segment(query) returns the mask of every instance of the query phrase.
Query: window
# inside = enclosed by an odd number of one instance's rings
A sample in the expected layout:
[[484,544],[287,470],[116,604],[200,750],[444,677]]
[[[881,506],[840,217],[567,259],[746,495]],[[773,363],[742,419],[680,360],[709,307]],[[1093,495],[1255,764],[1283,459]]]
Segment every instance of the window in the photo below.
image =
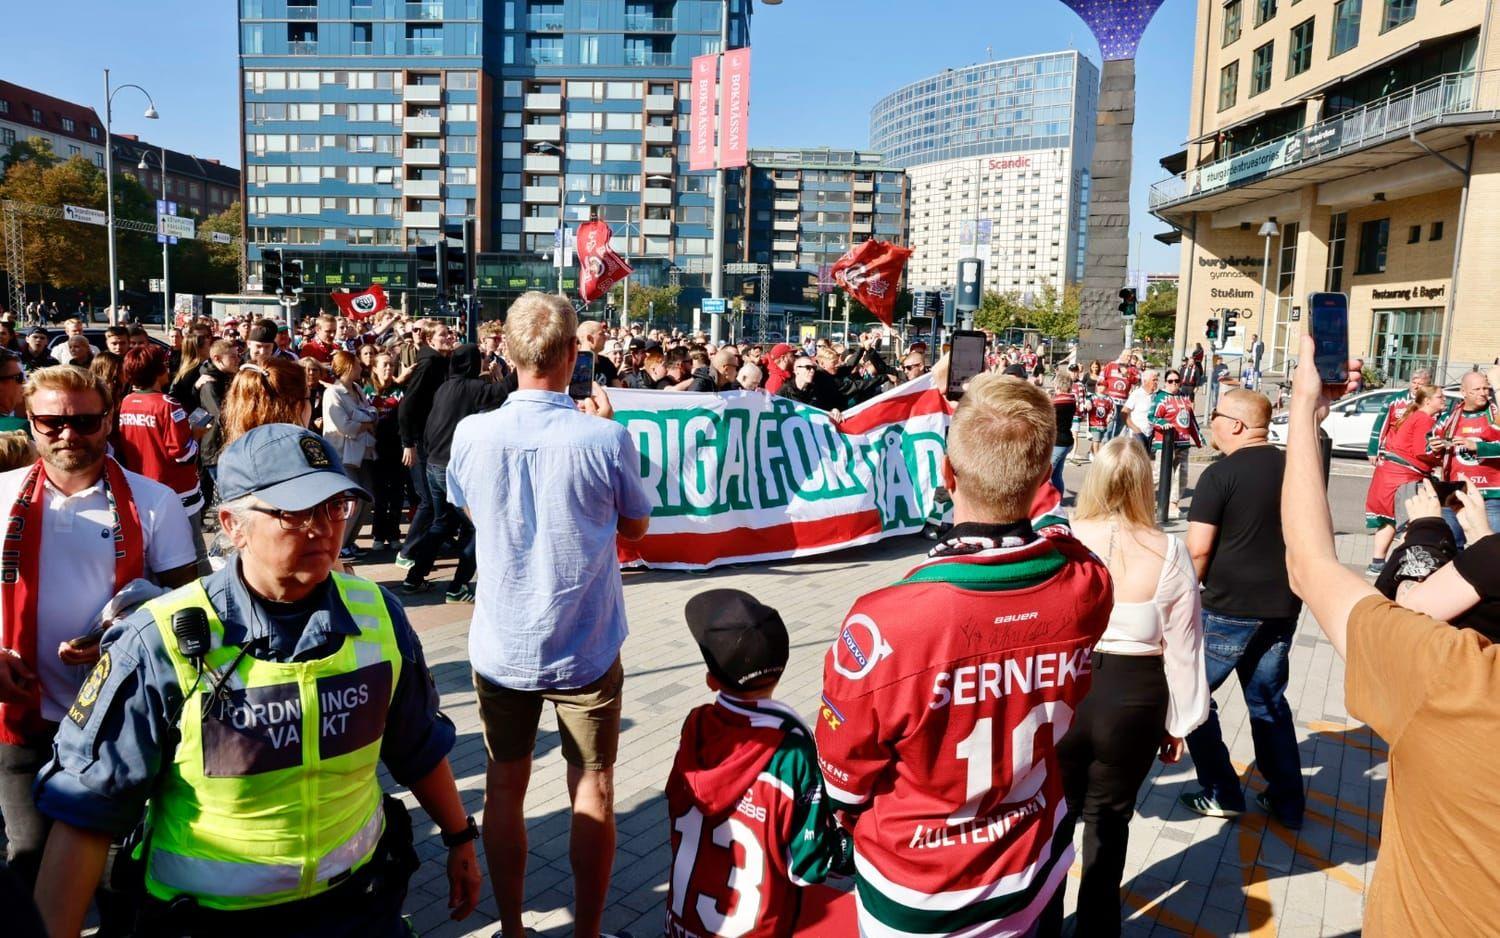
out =
[[75,123],[71,118],[63,117],[61,119],[61,127],[63,131],[71,133],[75,131]]
[[1386,266],[1389,232],[1389,219],[1379,219],[1362,223],[1361,227],[1357,266],[1355,271],[1356,275],[1384,273]]
[[1331,56],[1336,56],[1356,46],[1359,40],[1359,35],[1362,0],[1336,0],[1333,11],[1333,28]]
[[8,128],[0,128],[0,145],[9,146],[14,145],[16,139],[15,130]]
[[1276,12],[1276,0],[1256,0],[1257,5],[1255,25],[1258,27],[1275,16]]
[[1428,241],[1439,241],[1443,239],[1444,227],[1444,222],[1439,221],[1431,223]]
[[32,123],[39,125],[43,123],[43,115],[40,109],[33,107],[31,109],[30,107]]
[[1222,68],[1220,76],[1219,103],[1218,109],[1222,111],[1234,106],[1236,102],[1239,62],[1237,60]]
[[1422,225],[1411,225],[1409,229],[1407,244],[1414,244],[1419,243],[1421,239]]
[[1310,18],[1292,29],[1290,36],[1290,47],[1288,67],[1288,79],[1309,70],[1312,62],[1312,48],[1314,33],[1314,19]]
[[1255,50],[1252,68],[1250,95],[1252,97],[1269,89],[1271,82],[1271,74],[1274,55],[1274,41],[1265,44]]
[[1222,45],[1226,46],[1237,40],[1241,34],[1242,12],[1242,0],[1229,0],[1224,4],[1223,11]]
[[4,100],[0,100],[0,114],[8,114],[10,110],[9,102]]
[[1399,26],[1409,21],[1416,15],[1416,0],[1385,0],[1385,6],[1381,29],[1382,33]]
[[68,147],[69,157],[74,156],[81,155],[81,149],[78,145],[69,144]]

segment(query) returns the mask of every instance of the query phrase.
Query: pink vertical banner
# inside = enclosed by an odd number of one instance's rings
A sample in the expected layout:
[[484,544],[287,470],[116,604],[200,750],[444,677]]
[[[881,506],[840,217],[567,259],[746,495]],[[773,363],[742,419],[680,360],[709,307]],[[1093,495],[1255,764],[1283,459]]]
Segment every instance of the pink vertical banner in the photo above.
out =
[[750,79],[750,48],[741,48],[724,53],[724,88],[725,110],[724,125],[721,131],[722,141],[721,168],[743,167],[747,164]]
[[690,128],[690,150],[689,167],[691,171],[714,169],[716,165],[715,142],[715,123],[717,99],[717,88],[718,54],[695,56],[692,61]]

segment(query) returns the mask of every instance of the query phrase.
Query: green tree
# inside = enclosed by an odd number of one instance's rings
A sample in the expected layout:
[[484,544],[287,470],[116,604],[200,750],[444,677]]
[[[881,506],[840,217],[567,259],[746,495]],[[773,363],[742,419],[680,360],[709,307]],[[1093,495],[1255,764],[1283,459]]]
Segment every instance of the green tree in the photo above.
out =
[[28,162],[38,163],[44,168],[55,165],[61,161],[52,149],[50,142],[44,138],[34,137],[14,142],[5,156],[0,159],[0,176],[6,175],[14,166]]
[[[664,285],[656,286],[632,284],[629,297],[630,307],[627,313],[629,319],[645,321],[650,315],[659,318],[677,316],[681,286]],[[618,310],[623,301],[623,282],[611,289],[610,300]]]
[[[202,295],[237,292],[239,288],[239,249],[237,245],[216,243],[210,240],[189,240],[180,242],[172,251],[172,284],[174,292],[192,293]],[[197,226],[200,237],[206,238],[210,232],[221,232],[237,238],[240,232],[241,216],[240,203],[236,202],[222,212],[210,217]]]
[[1049,339],[1064,341],[1076,338],[1079,332],[1079,315],[1081,304],[1081,289],[1075,284],[1067,284],[1061,292],[1049,281],[1045,281],[1031,302],[1025,306],[1025,323],[1029,328],[1033,328]]
[[1000,293],[993,291],[985,291],[981,298],[980,308],[976,311],[974,320],[975,328],[996,334],[1004,333],[1008,329],[1015,327],[1021,323],[1027,311],[1026,307],[1019,295],[1013,292]]
[[1170,344],[1174,339],[1178,297],[1177,284],[1158,283],[1149,285],[1146,297],[1139,303],[1135,334],[1140,340],[1154,345],[1163,343]]

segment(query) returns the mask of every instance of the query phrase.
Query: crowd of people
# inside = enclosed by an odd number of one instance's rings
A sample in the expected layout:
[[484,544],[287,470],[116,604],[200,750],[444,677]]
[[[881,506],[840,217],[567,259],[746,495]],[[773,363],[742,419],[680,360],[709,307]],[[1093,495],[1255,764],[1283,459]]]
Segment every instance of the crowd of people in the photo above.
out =
[[[322,315],[289,330],[270,320],[189,322],[165,345],[130,329],[106,330],[101,350],[70,325],[66,364],[49,356],[50,335],[6,336],[0,366],[0,507],[9,515],[0,560],[0,798],[8,858],[0,883],[16,934],[78,935],[93,902],[102,934],[397,935],[417,853],[406,808],[382,791],[378,767],[410,789],[442,835],[452,917],[465,918],[481,900],[481,841],[503,938],[523,938],[529,849],[525,809],[541,710],[554,707],[567,778],[575,934],[601,938],[615,854],[614,782],[627,680],[619,654],[629,632],[615,544],[647,536],[652,510],[632,439],[613,417],[610,387],[778,394],[834,415],[924,373],[945,388],[947,356],[868,332],[853,342],[712,345],[700,336],[582,322],[564,298],[529,292],[468,345],[445,322],[387,313],[363,322]],[[1204,423],[1218,458],[1199,474],[1180,538],[1157,523],[1162,449],[1177,455],[1166,499],[1183,497],[1187,448],[1201,445],[1193,391],[1204,379],[1201,348],[1176,368],[1150,369],[1136,349],[1088,366],[1040,348],[999,346],[953,408],[940,479],[952,520],[905,578],[856,599],[825,652],[819,709],[811,722],[774,696],[793,652],[781,614],[763,598],[728,589],[701,592],[683,610],[715,699],[690,713],[666,781],[667,935],[792,935],[804,890],[821,882],[855,890],[861,935],[1061,934],[1076,826],[1083,829],[1075,934],[1116,935],[1130,820],[1152,763],[1191,757],[1199,786],[1179,800],[1194,813],[1228,819],[1247,810],[1245,783],[1230,761],[1211,694],[1236,672],[1265,789],[1255,800],[1279,826],[1300,828],[1307,800],[1287,689],[1293,641],[1304,603],[1346,663],[1348,706],[1391,744],[1385,837],[1365,916],[1370,934],[1481,934],[1497,884],[1488,853],[1500,826],[1463,785],[1487,771],[1494,716],[1492,528],[1484,461],[1500,455],[1487,384],[1465,378],[1463,406],[1444,418],[1423,383],[1380,432],[1383,453],[1445,425],[1466,482],[1451,508],[1425,478],[1406,495],[1407,532],[1374,587],[1338,563],[1315,435],[1325,392],[1307,347],[1293,385],[1286,452],[1269,444],[1270,400],[1226,380]],[[422,593],[443,551],[458,556],[445,599],[473,605],[467,649],[486,753],[483,826],[466,814],[447,758],[456,738],[399,595],[356,575],[365,535],[404,569],[403,593]],[[1090,463],[1067,525],[1038,519],[1069,455]],[[595,353],[595,383],[581,400],[569,395],[580,353]],[[1443,772],[1459,758],[1480,774]]]

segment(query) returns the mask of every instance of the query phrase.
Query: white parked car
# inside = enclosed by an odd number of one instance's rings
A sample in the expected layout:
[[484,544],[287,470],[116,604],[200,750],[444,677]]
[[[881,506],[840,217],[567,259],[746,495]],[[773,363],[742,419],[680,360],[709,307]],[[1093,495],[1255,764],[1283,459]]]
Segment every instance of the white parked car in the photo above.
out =
[[[1407,388],[1403,386],[1362,392],[1336,402],[1321,425],[1331,437],[1333,453],[1361,456],[1367,454],[1369,439],[1378,416],[1389,404],[1407,393]],[[1285,446],[1288,415],[1279,413],[1272,417],[1268,440],[1278,446]],[[1457,391],[1445,389],[1444,394],[1450,403],[1461,400],[1461,396]]]

